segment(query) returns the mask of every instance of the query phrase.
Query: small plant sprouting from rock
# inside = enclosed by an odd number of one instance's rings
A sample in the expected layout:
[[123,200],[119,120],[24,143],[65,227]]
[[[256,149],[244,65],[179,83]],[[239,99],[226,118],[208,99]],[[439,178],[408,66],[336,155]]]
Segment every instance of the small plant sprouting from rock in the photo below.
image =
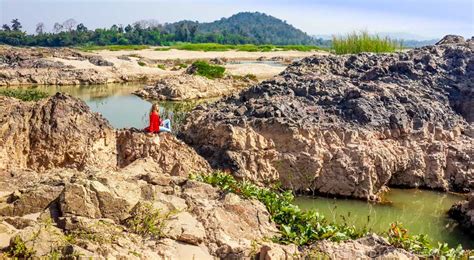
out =
[[164,64],[157,64],[157,68],[164,70],[166,70],[166,68]]
[[125,221],[125,226],[127,226],[131,232],[138,234],[144,237],[149,237],[157,239],[163,237],[163,231],[166,220],[168,220],[173,213],[174,212],[162,213],[160,209],[155,209],[152,205],[147,203],[143,204],[139,203],[135,208],[131,217]]
[[[225,192],[232,192],[249,199],[257,199],[265,205],[271,216],[271,218],[277,225],[280,230],[281,236],[275,238],[276,242],[285,243],[294,243],[298,245],[305,245],[318,240],[328,239],[334,241],[339,241],[359,238],[367,234],[366,229],[358,230],[353,226],[343,225],[332,223],[326,220],[324,216],[313,210],[304,211],[292,203],[294,198],[290,191],[280,192],[267,188],[259,187],[247,181],[237,181],[229,174],[217,172],[207,175],[191,175],[191,179],[193,179],[207,183],[219,188]],[[448,259],[468,258],[473,252],[468,251],[464,251],[460,245],[456,248],[451,248],[445,243],[439,243],[437,247],[431,246],[426,235],[409,236],[407,230],[402,227],[398,222],[391,225],[387,235],[388,241],[393,245],[425,257],[438,257],[442,256]]]
[[33,89],[0,89],[0,96],[4,96],[11,97],[19,99],[23,101],[37,101],[44,98],[48,97],[49,95],[45,92],[39,90]]
[[139,66],[146,66],[146,63],[141,61],[139,61],[137,62]]
[[35,253],[33,249],[28,248],[23,240],[18,236],[15,236],[11,242],[8,252],[8,254],[10,257],[22,259],[27,259],[31,258],[34,254]]

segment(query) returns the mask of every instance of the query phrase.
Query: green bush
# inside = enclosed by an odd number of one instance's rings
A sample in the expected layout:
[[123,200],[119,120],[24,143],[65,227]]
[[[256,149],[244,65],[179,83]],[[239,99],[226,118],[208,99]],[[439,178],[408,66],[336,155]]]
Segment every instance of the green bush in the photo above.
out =
[[45,92],[34,89],[0,89],[0,95],[2,96],[6,96],[16,98],[25,101],[37,101],[44,98],[50,96]]
[[390,52],[394,52],[402,48],[402,43],[391,39],[387,37],[382,38],[377,35],[373,36],[366,31],[363,31],[359,33],[355,32],[342,37],[338,37],[334,36],[332,42],[332,47],[336,54],[354,54],[364,52],[372,52],[377,53]]
[[139,66],[146,66],[146,63],[142,61],[139,61],[137,62]]
[[166,70],[166,68],[164,64],[157,64],[157,68],[159,68],[163,70]]
[[[247,181],[237,181],[229,174],[217,172],[207,175],[192,175],[190,178],[207,183],[219,188],[225,192],[232,192],[249,199],[257,199],[265,205],[270,214],[272,219],[280,230],[281,236],[273,239],[277,242],[284,243],[294,243],[298,245],[305,245],[319,240],[328,239],[334,241],[339,241],[360,238],[368,233],[366,229],[358,230],[353,226],[343,225],[331,223],[315,210],[304,211],[292,203],[294,197],[290,191],[278,192],[268,188],[259,187]],[[436,247],[431,246],[426,235],[409,236],[407,230],[402,227],[400,223],[393,223],[386,235],[389,242],[393,245],[425,257],[438,257],[442,256],[448,259],[455,259],[466,258],[474,254],[470,251],[464,251],[460,245],[456,248],[450,248],[446,243],[440,244]]]
[[154,209],[152,205],[148,203],[143,204],[138,204],[135,208],[133,212],[131,217],[125,221],[125,225],[129,228],[131,232],[138,234],[144,237],[149,237],[158,239],[164,236],[163,230],[165,223],[170,217],[174,212],[163,213],[158,209]]
[[190,66],[192,66],[194,70],[194,74],[206,77],[210,79],[221,78],[223,77],[225,70],[225,68],[221,66],[216,65],[212,65],[204,61],[196,61]]

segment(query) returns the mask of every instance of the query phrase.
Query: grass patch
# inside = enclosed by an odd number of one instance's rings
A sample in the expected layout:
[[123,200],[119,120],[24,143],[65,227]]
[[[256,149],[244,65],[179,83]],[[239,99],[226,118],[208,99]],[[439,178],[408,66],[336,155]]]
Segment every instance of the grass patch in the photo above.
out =
[[108,45],[104,46],[92,45],[87,45],[89,46],[85,46],[79,47],[79,50],[87,52],[93,51],[104,50],[114,51],[131,50],[140,50],[147,49],[150,47],[146,45]]
[[[247,181],[238,181],[228,174],[219,172],[215,172],[208,175],[192,175],[190,178],[207,183],[219,188],[225,192],[232,192],[248,199],[257,199],[265,205],[271,216],[271,220],[276,224],[280,231],[281,235],[273,240],[282,243],[293,243],[300,246],[304,246],[316,241],[327,239],[333,241],[340,241],[359,238],[369,233],[365,228],[359,230],[352,226],[331,223],[315,210],[308,210],[304,211],[292,203],[294,198],[290,191],[278,192],[268,188],[259,187]],[[470,251],[464,251],[460,245],[456,248],[450,248],[446,243],[439,243],[438,246],[431,246],[426,235],[409,236],[407,230],[402,227],[400,223],[393,223],[388,231],[385,235],[391,244],[422,256],[438,258],[442,256],[446,259],[466,259],[474,253]]]
[[151,204],[138,204],[133,211],[132,216],[126,220],[125,224],[131,232],[135,233],[144,237],[149,237],[157,239],[161,238],[164,234],[163,231],[165,223],[174,212],[162,213],[159,209],[154,209]]
[[0,89],[0,96],[4,96],[11,97],[19,99],[23,101],[37,101],[41,99],[45,98],[49,96],[48,93],[39,90],[33,89]]
[[157,64],[157,68],[159,68],[163,70],[166,70],[166,68],[164,64]]
[[141,61],[139,61],[136,63],[140,66],[146,66],[146,63]]
[[153,50],[158,51],[168,51],[172,49],[169,47],[158,47],[160,48],[156,48]]
[[371,35],[366,31],[361,31],[360,33],[354,32],[345,36],[339,37],[334,36],[332,42],[332,48],[336,54],[354,54],[364,52],[385,53],[390,52],[394,52],[402,49],[402,43],[391,39],[387,37],[383,38],[376,35]]
[[204,61],[196,61],[191,65],[190,69],[192,74],[203,76],[210,79],[221,78],[224,76],[225,69],[223,66],[213,65],[210,64]]

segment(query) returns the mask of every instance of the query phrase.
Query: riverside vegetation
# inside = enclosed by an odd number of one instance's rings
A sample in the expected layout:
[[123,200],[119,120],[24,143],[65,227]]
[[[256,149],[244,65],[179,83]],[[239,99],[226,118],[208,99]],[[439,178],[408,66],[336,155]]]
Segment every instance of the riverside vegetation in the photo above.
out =
[[[195,179],[212,185],[219,188],[225,192],[231,192],[239,195],[247,199],[256,199],[263,203],[267,208],[271,215],[271,219],[276,223],[281,233],[281,237],[275,237],[274,240],[280,243],[292,243],[302,246],[307,245],[315,241],[327,239],[334,241],[341,241],[351,239],[356,239],[367,235],[369,231],[365,228],[359,229],[353,226],[331,223],[316,211],[312,210],[303,211],[297,206],[292,203],[294,198],[292,191],[279,192],[274,189],[260,187],[247,181],[238,181],[229,174],[221,172],[215,172],[208,175],[192,175],[190,179]],[[463,250],[461,245],[451,249],[446,243],[439,243],[435,246],[431,245],[428,237],[422,234],[418,235],[409,235],[408,230],[404,228],[402,224],[395,222],[390,227],[385,235],[389,242],[393,245],[407,250],[423,257],[444,257],[448,259],[467,259],[471,256],[474,256],[474,252]]]

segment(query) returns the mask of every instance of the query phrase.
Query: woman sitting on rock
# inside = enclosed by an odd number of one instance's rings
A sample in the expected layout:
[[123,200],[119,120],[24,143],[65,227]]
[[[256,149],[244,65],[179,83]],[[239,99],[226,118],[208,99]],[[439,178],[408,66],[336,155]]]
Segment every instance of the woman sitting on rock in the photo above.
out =
[[153,103],[151,109],[149,119],[149,127],[145,128],[146,133],[147,132],[153,133],[166,132],[171,132],[171,123],[169,119],[165,119],[164,121],[161,121],[159,114],[159,108],[158,104]]

